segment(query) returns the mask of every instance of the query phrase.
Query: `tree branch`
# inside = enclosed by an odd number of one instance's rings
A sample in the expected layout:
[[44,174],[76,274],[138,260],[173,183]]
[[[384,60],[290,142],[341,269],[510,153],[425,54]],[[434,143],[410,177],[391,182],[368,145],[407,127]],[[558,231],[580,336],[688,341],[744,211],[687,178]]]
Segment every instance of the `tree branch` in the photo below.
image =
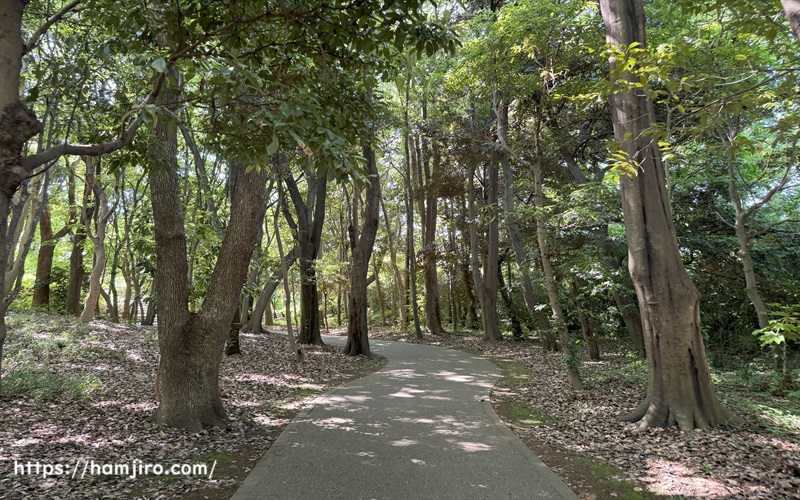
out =
[[776,185],[758,202],[749,207],[744,213],[744,217],[748,218],[757,210],[766,204],[772,199],[774,195],[782,191],[789,179],[794,166],[793,164],[788,165],[780,182]]
[[717,211],[715,211],[714,214],[724,223],[728,226],[734,229],[737,227],[733,224],[729,222]]
[[133,140],[137,131],[143,122],[145,107],[154,103],[162,88],[166,77],[166,73],[161,73],[152,90],[142,103],[135,119],[117,140],[91,145],[76,145],[65,143],[54,146],[41,153],[23,158],[20,163],[27,172],[33,171],[36,167],[68,154],[76,155],[97,156],[116,151],[130,144]]
[[80,4],[82,0],[73,0],[52,16],[32,34],[23,49],[23,56],[33,50],[38,42],[42,35],[44,35],[51,26],[63,18],[67,14]]
[[748,238],[752,240],[761,236],[772,233],[776,232],[775,228],[780,225],[790,223],[800,223],[800,219],[784,219],[786,220],[779,221],[773,224],[771,224],[767,227],[759,231],[752,233],[748,234]]

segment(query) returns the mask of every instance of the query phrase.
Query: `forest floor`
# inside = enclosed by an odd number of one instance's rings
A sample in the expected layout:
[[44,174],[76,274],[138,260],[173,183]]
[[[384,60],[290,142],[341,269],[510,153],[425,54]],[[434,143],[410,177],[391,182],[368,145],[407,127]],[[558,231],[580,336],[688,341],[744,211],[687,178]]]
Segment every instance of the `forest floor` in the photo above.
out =
[[[600,361],[583,360],[582,369],[586,390],[577,393],[570,388],[560,354],[545,353],[534,341],[507,338],[501,342],[486,342],[474,334],[448,334],[439,336],[426,335],[422,342],[459,349],[489,357],[504,371],[504,377],[494,388],[492,398],[495,409],[514,432],[583,499],[676,497],[697,498],[760,498],[783,499],[800,498],[800,392],[781,396],[768,391],[772,375],[762,364],[747,363],[729,371],[714,370],[713,375],[721,401],[739,418],[738,423],[719,429],[685,433],[675,429],[650,429],[638,432],[632,424],[620,422],[617,417],[633,411],[645,395],[647,377],[646,364],[626,353],[619,342],[607,341],[600,345],[604,355]],[[380,339],[420,342],[398,333],[382,332],[372,335]]]
[[[297,411],[334,386],[379,369],[386,360],[345,357],[334,347],[305,347],[305,362],[297,367],[289,356],[287,337],[275,334],[241,334],[242,356],[224,357],[221,370],[221,392],[232,423],[228,430],[211,429],[194,435],[154,424],[148,419],[155,408],[154,379],[158,355],[155,329],[95,321],[89,325],[79,325],[74,318],[21,312],[10,314],[0,401],[0,498],[142,498],[225,499],[231,495]],[[660,496],[711,498],[800,498],[800,402],[795,394],[780,397],[769,392],[769,374],[751,362],[735,370],[713,372],[720,398],[740,419],[740,423],[720,430],[684,433],[674,429],[654,429],[636,433],[632,425],[619,422],[617,417],[633,410],[644,395],[647,368],[613,341],[602,344],[603,360],[582,363],[587,390],[577,393],[569,388],[559,354],[547,354],[533,341],[508,339],[497,343],[484,342],[476,335],[425,336],[425,343],[462,349],[490,357],[505,374],[491,394],[496,409],[516,434],[583,498],[649,498]],[[83,466],[89,460],[102,464],[142,462],[156,464],[216,464],[211,480],[204,476],[147,475],[134,478],[78,473],[73,479],[70,467]],[[15,474],[15,459],[18,464],[62,464],[66,470],[64,475]],[[390,340],[411,341],[404,334],[376,331],[372,336]]]
[[[75,318],[37,313],[10,313],[9,334],[5,347],[0,408],[0,499],[149,498],[221,499],[230,497],[292,417],[320,394],[347,381],[374,372],[385,364],[385,358],[346,357],[338,347],[304,346],[305,360],[300,366],[293,363],[285,334],[241,334],[241,355],[222,359],[220,389],[232,425],[226,430],[214,429],[192,434],[154,424],[149,418],[155,409],[154,385],[158,351],[155,329],[95,321],[88,325],[78,325]],[[175,464],[206,464],[205,475],[145,475],[133,478],[122,475],[83,473],[90,460],[96,465],[154,463],[169,467]],[[63,465],[62,475],[42,470],[44,465]],[[15,460],[18,467],[30,463],[32,474],[15,472]]]

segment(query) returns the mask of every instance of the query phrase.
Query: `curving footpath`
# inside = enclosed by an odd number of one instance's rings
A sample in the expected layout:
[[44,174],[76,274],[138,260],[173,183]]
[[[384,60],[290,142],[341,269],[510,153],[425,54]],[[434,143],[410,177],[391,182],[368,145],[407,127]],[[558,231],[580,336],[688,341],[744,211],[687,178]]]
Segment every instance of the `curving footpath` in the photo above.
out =
[[[486,359],[453,350],[418,344],[370,340],[373,351],[386,356],[390,362],[381,371],[343,386],[319,398],[313,407],[298,414],[281,434],[232,498],[236,500],[255,499],[285,500],[304,499],[392,500],[445,499],[577,499],[576,495],[503,424],[489,402],[490,390],[500,376],[497,367]],[[326,344],[344,344],[344,338],[325,337]]]

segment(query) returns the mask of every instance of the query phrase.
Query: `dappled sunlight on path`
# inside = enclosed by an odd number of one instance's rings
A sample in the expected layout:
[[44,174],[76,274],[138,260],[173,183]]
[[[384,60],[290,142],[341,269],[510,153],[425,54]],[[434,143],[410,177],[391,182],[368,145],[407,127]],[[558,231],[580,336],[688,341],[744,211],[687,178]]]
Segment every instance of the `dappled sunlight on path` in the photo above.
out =
[[574,498],[573,494],[501,424],[489,403],[489,391],[500,375],[496,366],[482,358],[459,352],[429,346],[377,341],[374,350],[390,359],[386,368],[368,377],[351,383],[318,400],[314,408],[298,415],[267,453],[234,498],[382,498]]

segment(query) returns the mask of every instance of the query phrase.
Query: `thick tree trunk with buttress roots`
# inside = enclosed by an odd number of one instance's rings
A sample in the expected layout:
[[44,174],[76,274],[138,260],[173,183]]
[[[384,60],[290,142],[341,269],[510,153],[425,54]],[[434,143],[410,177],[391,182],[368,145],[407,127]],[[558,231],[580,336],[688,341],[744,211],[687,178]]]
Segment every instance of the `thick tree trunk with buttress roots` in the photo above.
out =
[[[635,412],[624,419],[637,423],[640,428],[678,426],[684,430],[713,427],[726,421],[731,417],[717,400],[711,380],[700,328],[699,295],[687,273],[680,257],[665,176],[658,145],[644,133],[651,126],[653,114],[652,104],[645,89],[628,89],[616,88],[611,98],[612,118],[616,140],[638,166],[632,175],[621,175],[623,212],[629,253],[629,270],[639,299],[649,370],[647,397]],[[601,0],[600,5],[605,26],[607,42],[614,46],[626,48],[634,41],[645,47],[645,18],[642,0]],[[615,75],[616,59],[611,58],[612,79],[627,79],[636,82],[640,79],[629,74]]]

